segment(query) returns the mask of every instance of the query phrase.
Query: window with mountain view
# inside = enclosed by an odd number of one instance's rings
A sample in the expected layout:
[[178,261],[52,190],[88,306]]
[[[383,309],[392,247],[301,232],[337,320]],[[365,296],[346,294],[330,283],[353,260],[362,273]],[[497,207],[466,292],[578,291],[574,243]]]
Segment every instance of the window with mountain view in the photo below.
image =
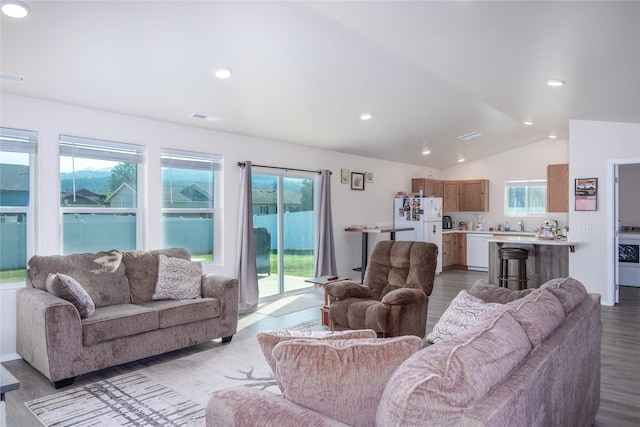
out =
[[113,249],[122,250],[136,250],[139,240],[139,201],[140,195],[138,183],[139,166],[143,161],[144,146],[60,135],[60,205],[62,212],[62,242],[64,254],[101,251]]
[[162,218],[162,239],[164,248],[179,247],[187,249],[192,254],[192,259],[204,262],[214,262],[215,242],[215,225],[214,216],[216,205],[216,175],[221,168],[221,156],[209,154],[166,149],[162,149],[161,157]]
[[24,282],[27,260],[34,253],[33,212],[34,200],[33,181],[33,161],[35,156],[37,136],[36,132],[4,128],[0,128],[0,283]]

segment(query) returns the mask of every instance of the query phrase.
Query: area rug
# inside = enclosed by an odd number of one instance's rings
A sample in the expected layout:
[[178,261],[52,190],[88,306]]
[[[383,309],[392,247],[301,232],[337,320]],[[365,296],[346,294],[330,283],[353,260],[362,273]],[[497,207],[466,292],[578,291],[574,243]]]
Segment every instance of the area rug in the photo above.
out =
[[[77,427],[162,425],[167,426],[203,426],[207,401],[212,392],[228,387],[241,385],[280,394],[274,378],[255,339],[237,339],[228,344],[214,341],[192,347],[178,356],[167,354],[134,362],[83,376],[76,380],[77,385],[55,394],[29,401],[24,403],[45,426],[70,426]],[[293,325],[285,329],[304,330],[327,330],[316,320]]]
[[322,302],[317,300],[316,298],[309,298],[302,294],[281,298],[272,302],[263,303],[259,305],[257,313],[274,317],[278,317],[302,310],[312,308],[316,308],[319,310],[322,306]]

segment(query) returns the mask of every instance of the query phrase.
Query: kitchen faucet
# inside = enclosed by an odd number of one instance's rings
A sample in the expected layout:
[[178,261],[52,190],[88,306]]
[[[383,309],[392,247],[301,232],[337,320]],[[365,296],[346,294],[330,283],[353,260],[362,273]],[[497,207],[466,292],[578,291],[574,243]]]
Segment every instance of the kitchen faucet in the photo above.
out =
[[520,220],[518,223],[519,227],[520,227],[520,231],[523,232],[525,231],[525,222],[524,220]]

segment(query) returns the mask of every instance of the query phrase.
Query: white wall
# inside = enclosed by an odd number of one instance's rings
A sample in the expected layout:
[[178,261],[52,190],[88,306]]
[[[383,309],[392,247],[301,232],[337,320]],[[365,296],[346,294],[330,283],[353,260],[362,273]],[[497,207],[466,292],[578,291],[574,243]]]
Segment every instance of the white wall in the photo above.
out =
[[[356,224],[379,225],[392,225],[392,200],[397,191],[409,191],[412,176],[426,176],[426,168],[350,155],[285,143],[150,120],[2,93],[0,101],[1,114],[0,125],[4,127],[38,131],[36,214],[37,254],[60,254],[60,234],[58,136],[64,134],[144,145],[147,146],[148,181],[145,187],[147,192],[143,207],[147,221],[143,248],[157,248],[161,246],[160,202],[160,185],[149,186],[149,182],[160,182],[160,148],[175,148],[220,154],[224,156],[223,175],[223,204],[219,213],[223,224],[222,256],[219,265],[208,266],[206,272],[233,276],[235,269],[237,215],[240,168],[235,164],[239,161],[249,160],[258,164],[316,170],[321,169],[332,169],[332,201],[336,254],[338,273],[355,279],[360,275],[351,269],[360,264],[361,234],[344,232],[345,227]],[[5,359],[15,356],[15,290],[2,287],[0,291],[0,332],[0,358]],[[365,186],[365,191],[351,191],[350,186],[340,183],[340,168],[361,172],[374,172],[374,182]],[[372,236],[371,246],[378,240],[389,236]],[[437,174],[439,170],[427,168]]]
[[[516,228],[521,217],[504,217],[504,183],[506,179],[525,178],[546,178],[546,165],[568,163],[569,158],[568,145],[567,140],[548,139],[506,151],[477,160],[466,162],[441,170],[441,178],[445,180],[487,179],[491,181],[489,194],[490,208],[489,212],[475,213],[454,212],[450,214],[455,222],[464,221],[472,221],[476,223],[478,214],[482,214],[485,230],[498,224],[508,222],[511,228]],[[554,219],[558,221],[560,226],[567,225],[568,213],[551,213],[546,216],[525,219],[526,230],[532,231],[545,219]]]
[[[616,225],[614,221],[613,203],[614,199],[612,176],[613,163],[640,162],[640,124],[587,121],[575,120],[570,122],[570,183],[577,178],[598,178],[598,211],[575,211],[571,205],[569,219],[571,226],[571,239],[579,241],[579,245],[570,260],[570,275],[584,283],[589,291],[601,294],[603,304],[612,306],[615,302],[613,269],[615,265],[616,250],[613,238]],[[582,227],[591,227],[591,232],[578,232]],[[574,197],[573,187],[570,192],[570,198]]]

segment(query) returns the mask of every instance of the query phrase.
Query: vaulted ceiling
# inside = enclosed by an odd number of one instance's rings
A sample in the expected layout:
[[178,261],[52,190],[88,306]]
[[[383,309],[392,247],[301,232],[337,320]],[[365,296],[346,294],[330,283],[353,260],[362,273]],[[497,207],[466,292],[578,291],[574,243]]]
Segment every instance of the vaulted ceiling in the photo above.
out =
[[[138,1],[26,1],[32,12],[23,20],[1,16],[0,68],[3,73],[25,77],[23,81],[0,79],[1,91],[119,113],[334,150],[347,153],[437,168],[452,166],[461,158],[474,159],[555,136],[569,138],[569,119],[640,122],[640,2],[634,1],[369,1],[304,2]],[[220,81],[212,73],[223,66],[232,70],[232,77]],[[548,78],[566,81],[560,88],[546,86]],[[457,138],[473,131],[482,134],[468,141]],[[192,118],[193,112],[208,115],[211,119]],[[361,113],[373,114],[371,120],[361,121]]]

